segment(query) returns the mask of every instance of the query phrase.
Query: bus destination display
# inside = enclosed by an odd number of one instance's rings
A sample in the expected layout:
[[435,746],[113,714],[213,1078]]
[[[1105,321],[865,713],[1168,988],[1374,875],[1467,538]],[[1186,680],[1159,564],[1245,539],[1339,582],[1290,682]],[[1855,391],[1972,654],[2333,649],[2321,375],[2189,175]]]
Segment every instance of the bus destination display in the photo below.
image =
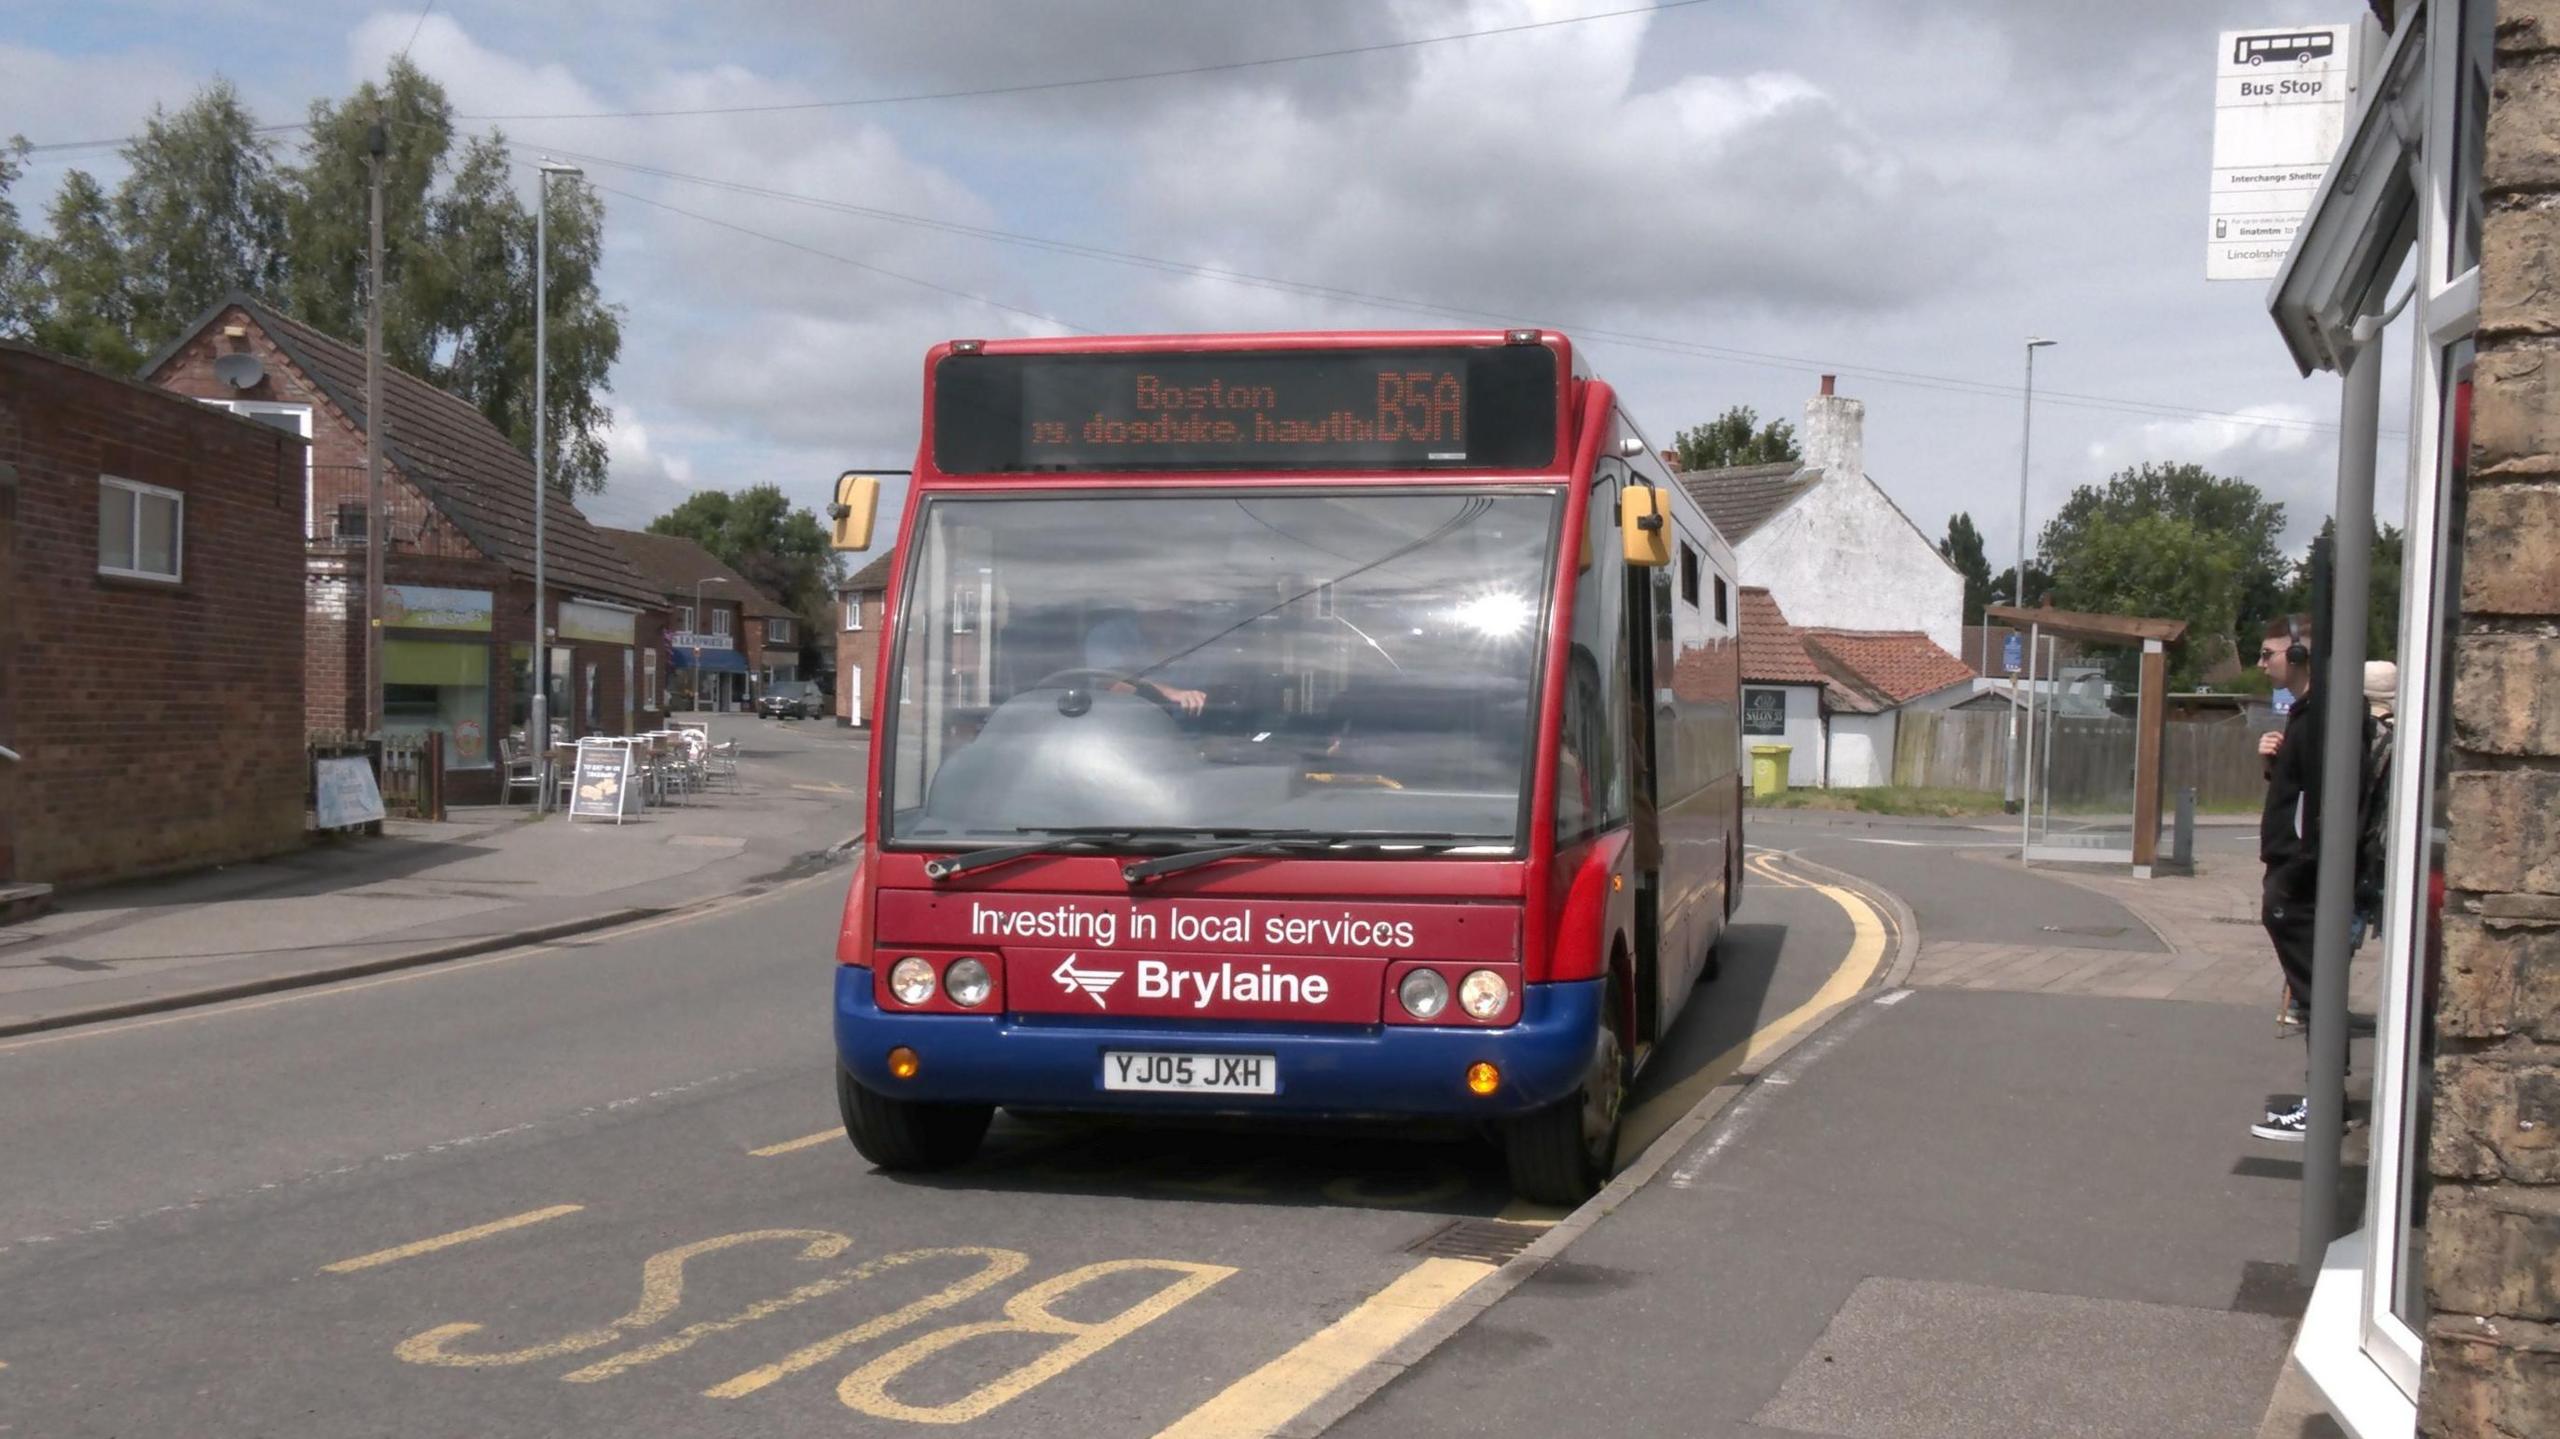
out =
[[1556,400],[1554,355],[1542,346],[1379,351],[952,356],[938,369],[934,443],[937,464],[951,473],[1047,472],[1089,470],[1529,468],[1552,461]]

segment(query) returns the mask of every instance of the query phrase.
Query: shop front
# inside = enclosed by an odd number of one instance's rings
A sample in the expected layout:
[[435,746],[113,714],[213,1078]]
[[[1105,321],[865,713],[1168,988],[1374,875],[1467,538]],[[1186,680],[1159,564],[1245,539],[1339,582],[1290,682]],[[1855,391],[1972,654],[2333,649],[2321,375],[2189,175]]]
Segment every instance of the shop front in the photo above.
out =
[[389,583],[384,587],[382,661],[384,733],[392,739],[413,738],[430,733],[442,734],[447,772],[493,770],[492,719],[493,594],[490,590]]
[[679,633],[672,635],[670,653],[678,692],[674,702],[679,708],[723,711],[743,707],[747,701],[751,668],[744,654],[730,645],[729,636]]

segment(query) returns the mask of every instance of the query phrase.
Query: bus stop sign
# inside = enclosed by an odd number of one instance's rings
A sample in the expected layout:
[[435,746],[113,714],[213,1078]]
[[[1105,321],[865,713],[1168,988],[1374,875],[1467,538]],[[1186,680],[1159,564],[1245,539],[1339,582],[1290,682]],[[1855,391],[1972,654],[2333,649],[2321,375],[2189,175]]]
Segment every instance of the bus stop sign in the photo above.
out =
[[2004,640],[2003,659],[2005,671],[2013,676],[2022,670],[2022,637],[2012,631]]

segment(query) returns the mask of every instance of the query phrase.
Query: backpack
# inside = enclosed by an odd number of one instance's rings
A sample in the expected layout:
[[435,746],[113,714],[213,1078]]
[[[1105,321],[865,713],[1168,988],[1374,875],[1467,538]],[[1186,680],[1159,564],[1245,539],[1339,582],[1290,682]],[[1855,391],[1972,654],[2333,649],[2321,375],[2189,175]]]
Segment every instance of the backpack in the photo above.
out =
[[2367,712],[2353,887],[2353,907],[2361,929],[2378,929],[2383,906],[2387,864],[2387,825],[2395,728],[2393,720]]

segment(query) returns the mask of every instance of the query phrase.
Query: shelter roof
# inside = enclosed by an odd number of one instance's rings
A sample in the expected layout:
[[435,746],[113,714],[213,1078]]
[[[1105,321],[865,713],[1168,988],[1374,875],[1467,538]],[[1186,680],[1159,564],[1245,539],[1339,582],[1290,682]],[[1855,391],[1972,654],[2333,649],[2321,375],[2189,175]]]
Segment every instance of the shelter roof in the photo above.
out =
[[1985,613],[1992,619],[2006,622],[2023,630],[2035,625],[2043,633],[2087,642],[2122,645],[2157,640],[2169,645],[2181,642],[2189,626],[2182,620],[2087,613],[2040,607],[1990,606]]

